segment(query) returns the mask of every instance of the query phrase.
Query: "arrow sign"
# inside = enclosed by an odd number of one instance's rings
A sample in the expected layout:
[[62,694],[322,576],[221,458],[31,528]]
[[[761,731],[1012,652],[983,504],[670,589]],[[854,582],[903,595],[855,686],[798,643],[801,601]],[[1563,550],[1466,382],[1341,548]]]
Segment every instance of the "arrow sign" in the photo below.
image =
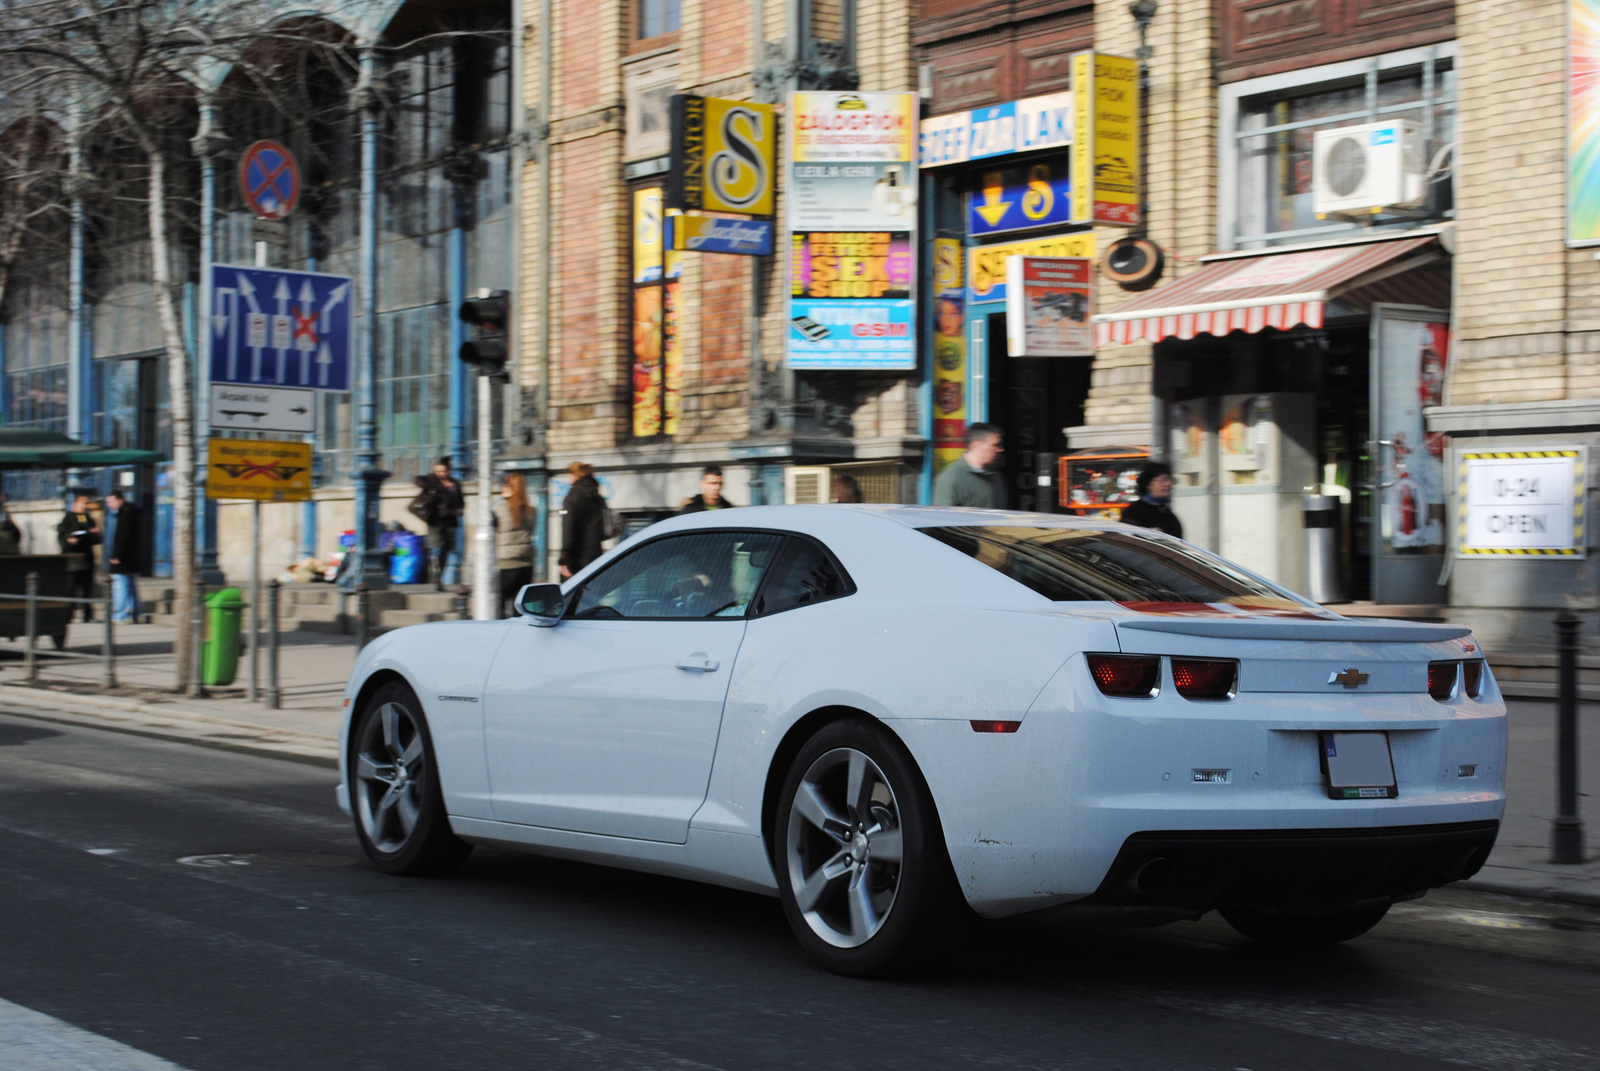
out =
[[[211,321],[213,335],[211,382],[270,387],[308,388],[341,392],[349,390],[353,331],[352,280],[346,276],[230,265],[212,265],[213,302]],[[263,350],[276,354],[276,363],[263,360]],[[249,361],[237,360],[242,350],[249,350]],[[300,356],[296,369],[289,364],[294,353]]]
[[315,391],[281,387],[260,387],[215,383],[211,387],[211,426],[215,429],[310,433],[315,433]]

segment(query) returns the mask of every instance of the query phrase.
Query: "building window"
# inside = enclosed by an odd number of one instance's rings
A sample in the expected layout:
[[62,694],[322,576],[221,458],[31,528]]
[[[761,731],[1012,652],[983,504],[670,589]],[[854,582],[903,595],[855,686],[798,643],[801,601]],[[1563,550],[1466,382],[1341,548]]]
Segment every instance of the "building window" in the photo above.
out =
[[636,17],[636,37],[641,40],[676,31],[680,29],[680,0],[637,0]]
[[[1452,217],[1451,177],[1456,129],[1456,77],[1454,42],[1372,58],[1316,67],[1224,86],[1221,92],[1219,238],[1222,249],[1260,247],[1356,233],[1374,227],[1408,226]],[[1401,119],[1416,124],[1429,177],[1427,201],[1416,208],[1383,213],[1364,223],[1332,218],[1318,220],[1313,206],[1313,148],[1316,131]]]

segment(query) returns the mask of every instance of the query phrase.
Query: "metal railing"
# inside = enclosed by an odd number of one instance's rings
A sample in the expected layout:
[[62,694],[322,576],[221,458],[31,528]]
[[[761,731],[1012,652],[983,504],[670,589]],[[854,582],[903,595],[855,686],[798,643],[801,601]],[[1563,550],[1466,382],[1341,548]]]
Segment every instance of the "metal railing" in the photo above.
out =
[[116,653],[113,616],[113,596],[110,583],[105,584],[103,593],[99,597],[88,598],[39,594],[38,573],[30,572],[25,576],[24,593],[0,593],[0,610],[15,610],[20,603],[24,613],[24,632],[26,636],[25,669],[27,680],[37,681],[39,674],[39,610],[67,608],[69,618],[73,608],[79,606],[100,607],[103,632],[100,652],[96,654],[60,649],[48,653],[52,660],[99,661],[102,665],[102,684],[108,688],[116,687]]

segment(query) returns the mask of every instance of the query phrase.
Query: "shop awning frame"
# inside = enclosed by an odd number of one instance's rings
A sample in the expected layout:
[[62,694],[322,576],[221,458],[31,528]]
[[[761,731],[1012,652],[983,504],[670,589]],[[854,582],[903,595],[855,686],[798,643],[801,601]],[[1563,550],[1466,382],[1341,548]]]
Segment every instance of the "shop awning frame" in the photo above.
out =
[[63,434],[45,429],[26,427],[0,427],[0,471],[64,468],[87,468],[163,462],[167,458],[157,451],[113,448],[82,443]]
[[1202,258],[1202,269],[1131,300],[1112,312],[1093,316],[1099,347],[1170,338],[1191,339],[1200,334],[1225,335],[1232,331],[1256,333],[1270,327],[1281,330],[1302,326],[1321,328],[1328,302],[1350,291],[1444,258],[1437,231],[1305,247],[1265,250],[1258,253],[1228,253]]

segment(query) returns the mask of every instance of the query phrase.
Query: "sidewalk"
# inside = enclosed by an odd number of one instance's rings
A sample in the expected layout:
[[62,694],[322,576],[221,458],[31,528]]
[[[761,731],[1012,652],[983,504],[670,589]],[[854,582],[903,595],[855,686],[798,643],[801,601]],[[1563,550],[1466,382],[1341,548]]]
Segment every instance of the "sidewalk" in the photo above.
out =
[[247,701],[248,661],[242,654],[238,678],[231,687],[210,689],[203,699],[174,694],[175,674],[172,661],[173,629],[159,625],[115,625],[117,689],[104,690],[99,657],[103,625],[74,623],[68,633],[67,651],[94,656],[86,660],[55,659],[48,639],[38,647],[39,681],[31,687],[26,681],[24,663],[25,641],[0,641],[0,705],[40,717],[267,754],[336,766],[342,692],[357,653],[353,637],[327,633],[288,632],[280,634],[279,676],[281,709],[270,710],[265,703],[266,655],[264,636],[260,654],[262,703]]
[[[171,629],[152,625],[119,625],[116,632],[118,688],[108,693],[101,688],[101,665],[97,660],[58,661],[41,651],[39,685],[25,684],[21,644],[0,641],[0,707],[36,717],[336,766],[342,691],[356,653],[353,638],[329,633],[285,633],[280,640],[281,710],[246,700],[247,665],[235,685],[195,700],[172,693]],[[1600,721],[1600,703],[1580,705],[1580,798],[1589,861],[1573,867],[1549,863],[1550,822],[1555,808],[1555,702],[1509,699],[1508,808],[1496,847],[1483,871],[1464,886],[1485,891],[1600,905]],[[78,625],[69,632],[68,650],[97,655],[102,625]]]

